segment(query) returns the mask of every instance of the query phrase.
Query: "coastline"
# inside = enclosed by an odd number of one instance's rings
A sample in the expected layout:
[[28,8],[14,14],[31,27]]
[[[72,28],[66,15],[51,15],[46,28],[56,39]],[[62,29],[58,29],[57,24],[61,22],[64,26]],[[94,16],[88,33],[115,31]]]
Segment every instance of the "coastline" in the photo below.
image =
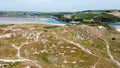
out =
[[[50,18],[16,18],[4,17],[0,17],[0,25],[13,24],[46,24],[50,25],[63,26],[67,24],[67,23],[60,22],[55,20],[51,20]],[[114,24],[113,23],[109,24],[111,26],[116,28],[116,31],[120,32],[120,26],[119,22]]]

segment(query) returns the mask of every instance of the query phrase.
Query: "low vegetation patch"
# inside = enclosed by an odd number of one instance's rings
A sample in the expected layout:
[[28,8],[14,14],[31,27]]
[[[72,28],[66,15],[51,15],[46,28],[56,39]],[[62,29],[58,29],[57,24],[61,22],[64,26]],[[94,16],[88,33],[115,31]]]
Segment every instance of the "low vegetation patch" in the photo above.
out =
[[0,28],[3,28],[14,25],[15,24],[7,24],[9,25],[4,24],[2,25],[0,25]]
[[60,27],[61,26],[48,26],[44,27],[44,28],[48,29]]

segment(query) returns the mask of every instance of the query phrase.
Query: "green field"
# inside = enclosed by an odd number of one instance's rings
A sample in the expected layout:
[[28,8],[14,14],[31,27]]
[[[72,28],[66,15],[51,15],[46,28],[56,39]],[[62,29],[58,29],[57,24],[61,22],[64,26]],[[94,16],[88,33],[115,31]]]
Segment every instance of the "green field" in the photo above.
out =
[[106,18],[114,21],[120,19],[112,15],[104,13],[79,13],[74,15],[76,16],[74,17],[77,17],[81,19],[90,20],[96,17]]

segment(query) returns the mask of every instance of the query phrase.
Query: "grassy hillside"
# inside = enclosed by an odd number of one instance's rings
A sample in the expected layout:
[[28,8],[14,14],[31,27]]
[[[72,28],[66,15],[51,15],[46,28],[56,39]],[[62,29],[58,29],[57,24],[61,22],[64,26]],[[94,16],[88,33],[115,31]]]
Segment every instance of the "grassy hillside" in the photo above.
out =
[[108,29],[107,27],[101,26],[95,26],[83,25],[72,25],[60,26],[36,24],[22,24],[18,25],[11,25],[3,27],[0,28],[0,68],[4,67],[7,68],[53,68],[119,68],[120,66],[120,46],[119,48],[120,40],[120,33],[116,31],[113,29]]

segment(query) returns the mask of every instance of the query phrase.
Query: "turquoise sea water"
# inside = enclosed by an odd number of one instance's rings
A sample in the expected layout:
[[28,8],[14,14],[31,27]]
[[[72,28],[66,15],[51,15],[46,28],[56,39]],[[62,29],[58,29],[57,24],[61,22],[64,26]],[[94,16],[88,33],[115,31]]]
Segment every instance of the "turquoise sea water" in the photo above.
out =
[[58,21],[54,19],[49,18],[45,18],[43,22],[45,22],[53,24],[69,24],[71,23],[60,21]]
[[115,22],[117,23],[109,23],[110,26],[120,26],[120,22]]

